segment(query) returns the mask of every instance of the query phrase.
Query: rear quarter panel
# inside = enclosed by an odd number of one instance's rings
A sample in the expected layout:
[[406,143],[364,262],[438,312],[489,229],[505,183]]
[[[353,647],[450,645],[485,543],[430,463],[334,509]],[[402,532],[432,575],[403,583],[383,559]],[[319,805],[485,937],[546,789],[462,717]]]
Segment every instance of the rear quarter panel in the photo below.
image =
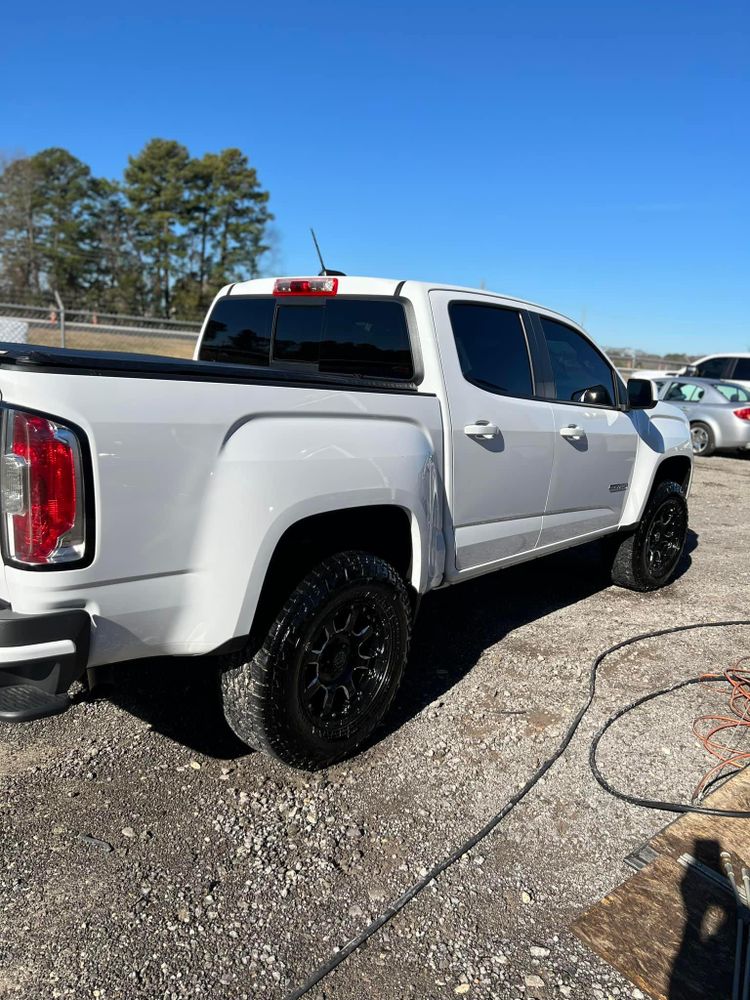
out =
[[393,504],[405,508],[411,520],[414,557],[410,581],[421,592],[441,577],[443,557],[441,527],[442,439],[438,399],[414,392],[383,392],[193,381],[3,371],[3,402],[31,408],[77,424],[88,436],[93,458],[96,534],[94,560],[89,567],[36,573],[6,566],[6,590],[15,610],[28,613],[83,606],[93,615],[92,664],[164,653],[204,653],[249,630],[262,580],[278,539],[293,522],[311,514],[367,504]]

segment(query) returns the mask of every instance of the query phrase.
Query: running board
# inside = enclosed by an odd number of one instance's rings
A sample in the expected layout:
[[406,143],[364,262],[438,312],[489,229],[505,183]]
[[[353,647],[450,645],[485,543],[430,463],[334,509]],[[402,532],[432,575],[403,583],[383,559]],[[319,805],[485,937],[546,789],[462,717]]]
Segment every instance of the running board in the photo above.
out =
[[16,723],[38,719],[60,713],[66,710],[71,704],[70,699],[67,693],[57,694],[45,691],[33,684],[14,684],[7,686],[0,687],[0,721]]

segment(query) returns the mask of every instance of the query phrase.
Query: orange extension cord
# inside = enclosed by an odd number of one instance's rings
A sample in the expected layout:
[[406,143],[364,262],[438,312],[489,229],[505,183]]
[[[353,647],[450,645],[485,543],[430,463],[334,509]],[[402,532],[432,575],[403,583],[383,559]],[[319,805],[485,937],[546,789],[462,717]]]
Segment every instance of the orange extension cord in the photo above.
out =
[[[693,796],[693,801],[701,801],[708,789],[730,774],[747,766],[750,761],[750,748],[741,749],[742,744],[747,746],[750,727],[750,656],[743,656],[722,674],[705,674],[702,679],[706,681],[717,681],[723,676],[731,688],[728,705],[731,715],[706,715],[698,717],[693,724],[693,733],[709,754],[717,759],[717,763],[708,770],[696,787]],[[742,664],[749,664],[743,669]]]

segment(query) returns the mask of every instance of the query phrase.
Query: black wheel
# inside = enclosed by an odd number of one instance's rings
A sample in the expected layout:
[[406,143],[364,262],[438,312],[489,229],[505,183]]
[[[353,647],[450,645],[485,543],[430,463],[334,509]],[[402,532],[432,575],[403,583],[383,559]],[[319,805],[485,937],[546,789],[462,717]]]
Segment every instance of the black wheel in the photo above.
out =
[[614,554],[611,573],[613,584],[639,591],[651,591],[664,586],[672,579],[683,551],[687,535],[688,523],[688,513],[687,502],[682,487],[676,482],[666,481],[659,484],[653,492],[637,528],[620,539]]
[[225,659],[222,677],[223,710],[230,726],[242,741],[293,766],[310,769],[326,766],[349,755],[368,738],[388,710],[401,681],[410,643],[411,613],[407,591],[402,579],[387,562],[368,553],[351,551],[329,557],[312,570],[294,590],[270,628],[260,649],[250,658],[242,654]]
[[699,421],[691,422],[691,437],[693,452],[696,456],[707,457],[714,453],[716,446],[714,433],[709,425]]

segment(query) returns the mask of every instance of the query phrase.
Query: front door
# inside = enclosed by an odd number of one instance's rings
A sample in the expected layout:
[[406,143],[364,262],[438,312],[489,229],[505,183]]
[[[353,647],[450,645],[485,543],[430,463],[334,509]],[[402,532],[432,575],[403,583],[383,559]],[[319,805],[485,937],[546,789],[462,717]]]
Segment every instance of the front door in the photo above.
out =
[[482,567],[513,561],[536,547],[542,527],[542,519],[550,483],[554,451],[554,420],[550,401],[534,398],[534,380],[522,314],[518,309],[488,296],[433,290],[431,300],[448,399],[452,460],[447,494],[455,537],[456,567],[448,576],[469,575]]
[[552,404],[554,420],[555,453],[549,494],[539,546],[544,547],[582,538],[617,526],[621,518],[633,471],[638,441],[638,435],[629,414],[617,408],[616,374],[606,359],[587,338],[570,326],[544,316],[538,316],[548,353],[554,387]]

